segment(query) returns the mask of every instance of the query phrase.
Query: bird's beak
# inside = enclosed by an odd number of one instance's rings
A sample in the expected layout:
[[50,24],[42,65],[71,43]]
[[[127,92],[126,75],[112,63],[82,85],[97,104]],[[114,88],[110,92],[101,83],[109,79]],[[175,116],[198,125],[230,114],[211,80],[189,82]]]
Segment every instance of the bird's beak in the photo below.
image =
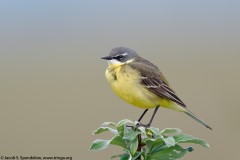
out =
[[110,56],[104,56],[106,57],[101,57],[101,59],[108,60],[112,60],[114,58]]

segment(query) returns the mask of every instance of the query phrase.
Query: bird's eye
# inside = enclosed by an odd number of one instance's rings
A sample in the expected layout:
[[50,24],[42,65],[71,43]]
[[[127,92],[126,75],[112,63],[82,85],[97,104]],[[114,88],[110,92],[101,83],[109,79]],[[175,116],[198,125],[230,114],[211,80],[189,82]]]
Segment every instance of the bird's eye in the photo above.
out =
[[114,58],[118,60],[122,60],[124,56],[122,55],[118,55],[114,57]]

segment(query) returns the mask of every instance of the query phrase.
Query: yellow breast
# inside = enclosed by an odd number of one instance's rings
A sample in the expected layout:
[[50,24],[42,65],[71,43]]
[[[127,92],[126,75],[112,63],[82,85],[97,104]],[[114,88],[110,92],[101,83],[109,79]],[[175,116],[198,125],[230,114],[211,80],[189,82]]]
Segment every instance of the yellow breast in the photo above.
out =
[[[124,100],[129,103],[133,105],[138,107],[147,109],[148,108],[153,108],[158,106],[159,105],[160,97],[157,96],[151,92],[147,90],[144,86],[140,84],[140,77],[139,72],[133,69],[127,65],[125,64],[126,65],[116,66],[110,66],[106,71],[106,77],[112,89],[115,93],[117,95]],[[170,103],[167,101],[166,99],[166,103]]]

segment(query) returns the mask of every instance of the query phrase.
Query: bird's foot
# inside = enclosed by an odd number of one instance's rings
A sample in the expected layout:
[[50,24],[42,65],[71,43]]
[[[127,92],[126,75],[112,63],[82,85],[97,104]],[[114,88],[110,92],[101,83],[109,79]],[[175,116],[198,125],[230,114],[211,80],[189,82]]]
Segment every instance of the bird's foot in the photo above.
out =
[[136,125],[137,128],[140,127],[148,128],[152,125],[150,124],[143,124],[140,122],[139,121]]

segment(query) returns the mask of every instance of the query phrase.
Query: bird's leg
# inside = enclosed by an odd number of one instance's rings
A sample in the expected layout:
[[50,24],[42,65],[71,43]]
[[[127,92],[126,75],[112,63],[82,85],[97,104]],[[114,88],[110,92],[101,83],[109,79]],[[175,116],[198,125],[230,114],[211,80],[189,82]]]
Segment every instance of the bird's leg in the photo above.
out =
[[[139,122],[137,126],[138,127],[142,126],[146,128],[149,128],[150,127],[153,120],[155,116],[155,115],[158,110],[160,106],[156,107],[150,120],[148,124],[146,124],[146,125]],[[140,121],[141,119],[147,111],[145,110],[143,114],[140,118]]]
[[148,110],[147,108],[142,114],[138,120],[138,122],[140,122]]
[[[138,120],[137,128],[139,125],[140,124],[142,124],[140,122],[148,110],[149,109],[145,109],[144,111]],[[128,126],[127,124],[127,127],[129,127],[133,128],[133,126]]]
[[149,128],[150,127],[153,120],[156,114],[156,113],[158,110],[160,106],[159,106],[157,107],[156,107],[152,116],[148,124]]

